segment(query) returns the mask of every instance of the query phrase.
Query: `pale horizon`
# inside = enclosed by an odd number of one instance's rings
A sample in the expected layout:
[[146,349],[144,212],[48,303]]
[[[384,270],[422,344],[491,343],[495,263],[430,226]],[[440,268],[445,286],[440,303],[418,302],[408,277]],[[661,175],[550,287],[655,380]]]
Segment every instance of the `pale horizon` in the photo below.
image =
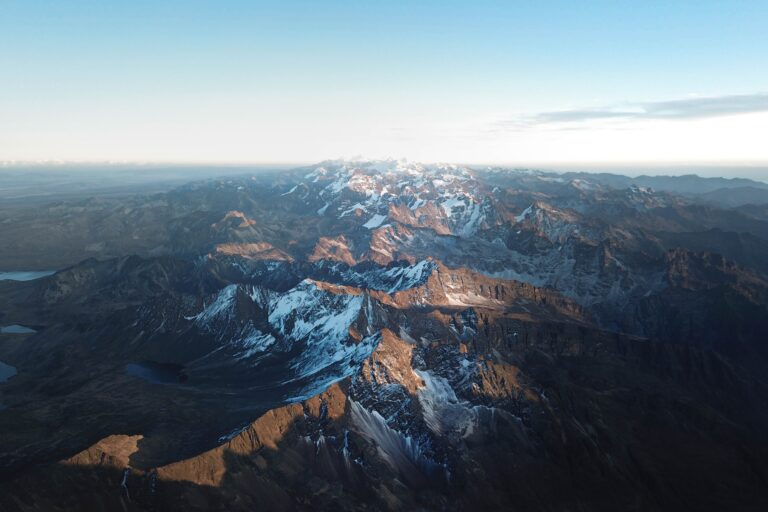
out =
[[437,164],[450,164],[473,168],[495,167],[513,169],[530,169],[556,173],[580,172],[591,173],[609,173],[635,177],[643,175],[656,176],[671,176],[694,175],[706,178],[749,179],[768,183],[768,162],[693,162],[689,161],[669,162],[493,162],[424,161],[401,157],[372,157],[356,155],[327,158],[310,161],[153,161],[73,160],[34,160],[0,161],[0,170],[27,169],[83,168],[97,170],[115,168],[156,169],[185,167],[196,168],[220,168],[224,170],[235,169],[239,171],[256,170],[284,170],[315,165],[330,161],[372,161],[401,160],[406,162],[430,165]]
[[4,2],[0,15],[0,46],[14,50],[0,54],[0,161],[136,161],[197,163],[316,162],[334,155],[405,156],[413,161],[472,162],[480,164],[639,165],[660,162],[737,165],[768,161],[768,70],[766,66],[768,3],[756,2],[597,3],[591,6],[558,1],[530,5],[493,1],[360,4],[337,0],[319,7],[301,2],[229,2],[226,8],[205,1],[110,5],[89,1],[60,4],[29,0]]

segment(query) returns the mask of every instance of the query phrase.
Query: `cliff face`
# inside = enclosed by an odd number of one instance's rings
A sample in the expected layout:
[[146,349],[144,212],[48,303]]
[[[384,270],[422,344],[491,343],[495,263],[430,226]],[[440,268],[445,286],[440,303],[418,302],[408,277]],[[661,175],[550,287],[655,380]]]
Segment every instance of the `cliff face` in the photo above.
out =
[[736,358],[742,365],[756,370],[764,364],[768,355],[768,346],[764,341],[764,334],[768,328],[768,282],[756,273],[733,263],[716,254],[706,253],[698,254],[677,250],[667,253],[665,278],[667,285],[663,290],[628,305],[617,323],[620,329],[669,342],[712,348],[723,354]]

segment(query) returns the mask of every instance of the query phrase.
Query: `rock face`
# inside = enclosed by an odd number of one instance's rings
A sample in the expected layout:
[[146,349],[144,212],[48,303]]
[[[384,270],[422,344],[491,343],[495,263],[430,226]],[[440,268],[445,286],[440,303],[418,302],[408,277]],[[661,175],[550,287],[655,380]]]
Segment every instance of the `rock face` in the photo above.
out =
[[[0,322],[34,328],[26,334],[0,334],[0,360],[19,369],[0,388],[0,511],[161,510],[764,510],[768,504],[768,351],[764,338],[768,328],[768,224],[750,209],[720,210],[692,199],[597,177],[386,162],[329,162],[284,174],[189,185],[159,196],[124,199],[124,204],[59,204],[29,215],[63,215],[87,224],[96,210],[111,221],[72,237],[75,242],[97,236],[104,250],[39,281],[0,282]],[[107,229],[128,237],[118,244]],[[71,246],[60,254],[88,253]]]

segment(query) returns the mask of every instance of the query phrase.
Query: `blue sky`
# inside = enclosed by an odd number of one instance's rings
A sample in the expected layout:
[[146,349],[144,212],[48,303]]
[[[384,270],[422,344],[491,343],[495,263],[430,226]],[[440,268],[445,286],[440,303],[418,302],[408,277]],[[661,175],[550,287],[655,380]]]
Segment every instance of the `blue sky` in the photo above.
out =
[[437,1],[390,2],[130,1],[0,1],[0,160],[20,159],[246,162],[308,161],[352,155],[472,162],[768,162],[768,149],[758,135],[768,129],[768,1],[589,2]]

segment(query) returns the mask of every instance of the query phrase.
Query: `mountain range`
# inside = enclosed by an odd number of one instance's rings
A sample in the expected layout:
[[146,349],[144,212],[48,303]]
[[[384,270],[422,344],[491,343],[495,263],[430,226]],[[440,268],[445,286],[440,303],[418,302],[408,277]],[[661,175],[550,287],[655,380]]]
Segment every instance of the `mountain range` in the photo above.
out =
[[694,177],[642,177],[384,161],[339,161],[292,169],[195,181],[161,192],[57,198],[32,206],[0,207],[0,271],[57,271],[29,280],[0,280],[0,325],[23,327],[0,333],[0,362],[13,369],[0,374],[0,511],[321,510],[766,510],[768,498],[768,186],[762,182]]

